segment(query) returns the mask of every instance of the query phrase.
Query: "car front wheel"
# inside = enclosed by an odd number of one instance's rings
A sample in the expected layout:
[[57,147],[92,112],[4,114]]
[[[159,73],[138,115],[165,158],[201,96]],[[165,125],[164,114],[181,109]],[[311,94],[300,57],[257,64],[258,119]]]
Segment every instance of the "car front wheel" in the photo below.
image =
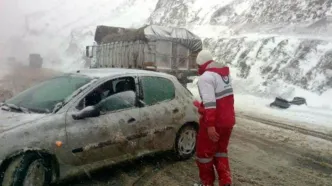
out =
[[196,148],[195,149],[196,145],[197,130],[191,125],[186,125],[180,129],[176,137],[175,144],[175,150],[177,157],[181,160],[185,160],[190,158],[194,155]]
[[28,153],[20,156],[14,159],[10,164],[6,170],[4,174],[2,186],[46,186],[50,184],[52,177],[51,166],[50,162],[42,157],[37,153]]

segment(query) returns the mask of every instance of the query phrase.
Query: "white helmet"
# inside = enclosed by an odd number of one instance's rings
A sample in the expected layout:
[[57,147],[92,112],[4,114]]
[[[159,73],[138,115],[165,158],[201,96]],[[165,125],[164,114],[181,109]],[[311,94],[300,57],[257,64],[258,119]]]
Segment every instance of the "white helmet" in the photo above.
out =
[[213,58],[211,52],[207,50],[202,50],[202,52],[201,50],[197,56],[196,62],[198,65],[202,65],[207,62],[211,60],[213,60]]

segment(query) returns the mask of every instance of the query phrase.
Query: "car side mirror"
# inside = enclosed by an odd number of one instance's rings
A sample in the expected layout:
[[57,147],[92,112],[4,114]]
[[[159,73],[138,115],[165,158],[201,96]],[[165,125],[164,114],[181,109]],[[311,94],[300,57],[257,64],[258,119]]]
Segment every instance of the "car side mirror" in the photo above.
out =
[[72,115],[73,119],[76,120],[80,120],[86,118],[92,117],[96,117],[100,116],[100,111],[97,107],[93,106],[89,106],[87,107],[86,107],[80,111],[73,114]]
[[93,51],[94,47],[93,49],[94,46],[86,46],[86,57],[91,58],[93,58]]

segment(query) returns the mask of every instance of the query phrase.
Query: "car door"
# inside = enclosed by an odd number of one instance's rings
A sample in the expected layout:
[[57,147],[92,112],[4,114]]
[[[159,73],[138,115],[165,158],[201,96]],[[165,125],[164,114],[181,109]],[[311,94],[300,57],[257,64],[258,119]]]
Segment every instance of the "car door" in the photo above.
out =
[[[139,108],[136,106],[137,96],[136,90],[123,90],[120,92],[111,89],[117,86],[114,84],[118,82],[119,78],[115,79],[108,85],[112,88],[107,92],[114,92],[114,93],[105,98],[95,105],[93,106],[97,109],[101,111],[99,116],[95,117],[89,117],[77,120],[72,117],[72,114],[80,111],[76,107],[72,108],[67,114],[67,124],[68,146],[72,152],[73,164],[78,165],[82,165],[108,159],[115,159],[128,154],[135,154],[136,150],[134,141],[137,141],[137,126],[139,126],[140,122]],[[131,77],[134,83],[134,88],[137,80],[135,82],[136,77]],[[80,106],[84,100],[84,99],[77,105]]]
[[139,99],[143,106],[141,107],[140,111],[142,122],[146,124],[142,126],[142,130],[145,130],[149,135],[143,139],[145,146],[148,150],[166,150],[172,148],[176,134],[177,127],[178,123],[175,119],[181,117],[181,108],[176,98],[176,94],[175,87],[172,81],[166,78],[157,76],[146,76],[139,76],[140,92]]

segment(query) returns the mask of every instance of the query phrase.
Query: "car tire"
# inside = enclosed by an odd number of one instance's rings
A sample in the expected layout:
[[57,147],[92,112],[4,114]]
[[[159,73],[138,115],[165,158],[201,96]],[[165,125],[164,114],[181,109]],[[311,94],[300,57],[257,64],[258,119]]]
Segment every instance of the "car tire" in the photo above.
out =
[[2,186],[47,186],[51,183],[52,179],[51,161],[49,159],[45,159],[37,153],[27,153],[22,155],[15,158],[9,165],[4,173]]
[[186,160],[191,158],[194,154],[196,150],[196,144],[197,130],[194,126],[190,125],[185,125],[179,130],[176,136],[175,143],[175,150],[176,158],[179,160]]

